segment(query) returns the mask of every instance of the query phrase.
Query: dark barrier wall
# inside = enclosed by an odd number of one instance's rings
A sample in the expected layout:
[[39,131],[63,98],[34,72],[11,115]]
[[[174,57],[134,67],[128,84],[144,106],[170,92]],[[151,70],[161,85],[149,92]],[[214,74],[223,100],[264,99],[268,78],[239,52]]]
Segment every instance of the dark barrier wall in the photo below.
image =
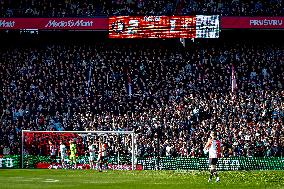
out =
[[[137,160],[137,164],[142,166],[143,170],[158,170],[156,169],[165,170],[208,170],[208,158],[160,158],[159,164],[156,158],[143,158]],[[225,158],[219,159],[217,168],[220,170],[284,170],[284,158],[277,158],[273,157],[269,158],[253,158],[255,157],[246,158]],[[25,156],[24,161],[24,168],[37,168],[39,164],[47,163],[51,162],[50,161],[49,157],[41,156]],[[5,156],[0,158],[0,168],[20,168],[21,163],[21,159],[19,155],[13,156]],[[88,164],[88,157],[82,156],[77,159],[79,164]],[[119,159],[120,164],[129,165],[130,161],[130,157],[123,158],[123,157]],[[114,165],[118,162],[116,157],[112,157],[109,159],[109,163]],[[57,161],[59,162],[59,158]]]

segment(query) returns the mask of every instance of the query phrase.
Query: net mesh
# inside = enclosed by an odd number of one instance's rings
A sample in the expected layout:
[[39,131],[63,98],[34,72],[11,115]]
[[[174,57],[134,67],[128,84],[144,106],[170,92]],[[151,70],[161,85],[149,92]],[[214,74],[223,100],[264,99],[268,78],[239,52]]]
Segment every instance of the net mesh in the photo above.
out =
[[[75,168],[84,169],[89,169],[90,167],[91,154],[90,150],[90,145],[93,145],[93,154],[92,154],[94,163],[97,164],[99,156],[103,156],[105,169],[131,169],[133,161],[132,156],[132,135],[121,132],[119,133],[100,133],[88,132],[84,133],[68,132],[30,132],[23,132],[23,168],[71,168],[70,165],[72,162],[70,158],[71,153],[70,144],[74,143],[76,147],[76,162],[77,164]],[[66,166],[62,164],[62,159],[60,148],[60,144],[64,144],[66,148],[66,155],[63,162]],[[100,153],[100,149],[99,145],[104,145],[105,149],[103,153]]]

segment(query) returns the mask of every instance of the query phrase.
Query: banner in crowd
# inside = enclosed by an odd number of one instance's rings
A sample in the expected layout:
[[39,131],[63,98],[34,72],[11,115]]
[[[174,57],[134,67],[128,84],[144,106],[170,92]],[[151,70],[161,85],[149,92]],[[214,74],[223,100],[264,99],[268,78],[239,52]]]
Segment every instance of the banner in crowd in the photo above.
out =
[[284,29],[284,17],[221,17],[221,28],[224,29],[236,29],[240,28],[247,29]]
[[7,29],[11,30],[12,29],[34,29],[51,30],[55,29],[64,30],[68,29],[69,30],[107,30],[108,26],[108,18],[0,18],[0,30],[3,29],[7,30]]
[[[0,30],[23,29],[30,29],[53,30],[55,29],[60,30],[109,30],[113,31],[115,27],[118,30],[124,28],[125,24],[121,25],[120,22],[114,22],[113,19],[115,18],[116,20],[121,17],[112,17],[109,23],[109,18],[105,17],[99,18],[0,18]],[[228,16],[220,18],[220,24],[222,29],[236,29],[240,28],[247,29],[284,29],[284,17],[247,17]],[[215,25],[206,26],[206,28],[211,30],[208,32],[208,36],[204,36],[203,28],[199,27],[196,27],[198,32],[196,32],[197,37],[203,38],[204,37],[213,37],[209,35],[216,35],[219,27],[215,28]],[[198,19],[207,19],[212,20],[215,24],[219,17],[198,15],[197,17],[197,21],[194,20],[194,24],[198,25]],[[177,20],[173,20],[176,22],[169,22],[172,29],[174,23],[176,25]],[[131,21],[131,29],[136,22]],[[147,17],[147,21],[151,19],[151,17]],[[118,20],[121,21],[121,19]]]
[[20,168],[20,156],[18,155],[6,155],[4,156],[0,156],[0,169],[3,168]]
[[[137,159],[136,170],[196,170],[208,170],[208,158],[170,158],[164,157],[159,159],[155,158],[141,158]],[[243,157],[238,158],[223,158],[218,160],[217,169],[220,170],[284,170],[284,158],[273,157],[269,158],[251,157],[247,158]],[[54,167],[51,167],[50,160],[48,156],[28,156],[24,158],[24,168],[61,168],[59,158]],[[13,156],[4,156],[0,158],[0,168],[21,168],[21,159],[19,155],[15,155]],[[116,169],[131,170],[131,164],[129,160],[123,161],[118,166],[117,161],[118,160],[113,157],[109,158],[109,162],[108,169]],[[78,166],[83,169],[89,169],[88,157],[82,156],[77,159]]]
[[[28,168],[49,169],[60,169],[62,168],[61,163],[61,159],[56,159],[56,164],[55,162],[52,166],[51,161],[49,156],[37,156],[29,155],[24,157],[23,166],[24,168]],[[17,168],[21,168],[21,159],[20,155],[15,155],[11,156],[6,156],[0,157],[0,169]],[[108,161],[108,169],[115,170],[132,170],[132,168],[131,161],[127,158],[122,157],[120,158],[121,164],[117,164],[117,158],[115,157],[110,157]],[[80,169],[88,169],[90,168],[88,156],[81,156],[77,158],[77,168]],[[143,170],[142,165],[136,165],[135,168],[137,170]],[[66,159],[66,163],[67,165],[70,160]]]

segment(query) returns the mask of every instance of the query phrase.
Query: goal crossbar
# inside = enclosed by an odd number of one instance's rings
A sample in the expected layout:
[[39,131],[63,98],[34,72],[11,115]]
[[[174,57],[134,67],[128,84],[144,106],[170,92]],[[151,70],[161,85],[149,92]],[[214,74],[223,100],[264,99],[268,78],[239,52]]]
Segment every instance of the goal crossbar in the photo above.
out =
[[26,130],[22,130],[22,137],[21,154],[21,159],[22,163],[21,167],[23,168],[24,162],[24,133],[86,133],[103,134],[130,134],[132,139],[132,170],[134,170],[134,160],[135,156],[134,151],[135,153],[134,146],[134,139],[135,135],[134,131],[36,131]]

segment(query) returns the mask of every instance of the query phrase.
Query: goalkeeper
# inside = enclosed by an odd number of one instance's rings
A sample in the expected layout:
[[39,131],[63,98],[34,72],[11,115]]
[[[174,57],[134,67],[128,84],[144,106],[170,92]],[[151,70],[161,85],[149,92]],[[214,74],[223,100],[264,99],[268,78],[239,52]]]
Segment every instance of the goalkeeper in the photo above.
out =
[[75,169],[77,168],[76,157],[77,149],[75,139],[73,142],[71,139],[70,144],[70,158],[71,166],[74,170]]

